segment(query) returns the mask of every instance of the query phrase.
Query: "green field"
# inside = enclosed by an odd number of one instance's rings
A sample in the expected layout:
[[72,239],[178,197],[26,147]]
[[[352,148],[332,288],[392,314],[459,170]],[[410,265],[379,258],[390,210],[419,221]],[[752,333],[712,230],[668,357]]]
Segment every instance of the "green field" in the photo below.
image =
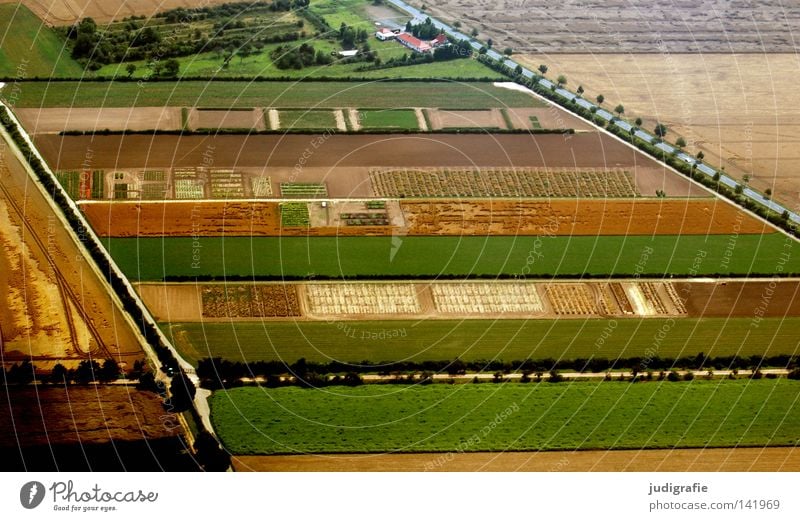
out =
[[[702,236],[632,236],[568,237],[495,236],[443,237],[408,236],[401,239],[386,237],[226,237],[117,238],[104,239],[106,246],[122,270],[133,280],[160,280],[166,277],[228,276],[276,278],[289,277],[380,277],[385,278],[453,276],[566,276],[651,275],[700,276],[720,273],[732,275],[762,274],[773,275],[780,264],[781,254],[791,255],[782,265],[784,273],[800,273],[800,244],[778,233],[766,235],[741,235],[737,239],[728,264],[723,264],[730,238],[724,235]],[[203,251],[198,265],[193,259],[192,251],[198,243]]]
[[364,130],[393,129],[418,130],[419,126],[414,110],[410,109],[386,109],[384,110],[359,110],[359,120]]
[[764,319],[759,327],[754,327],[749,319],[620,319],[614,323],[604,319],[522,320],[450,320],[396,321],[298,322],[174,323],[161,326],[187,360],[194,364],[202,358],[217,357],[237,361],[282,360],[292,364],[301,358],[317,362],[336,360],[347,362],[439,361],[461,359],[466,361],[497,360],[504,361],[557,359],[568,360],[593,357],[613,360],[619,357],[648,357],[654,349],[661,358],[693,357],[700,352],[714,356],[737,356],[797,354],[797,339],[800,335],[800,318]]
[[9,78],[52,77],[78,77],[82,75],[83,67],[70,56],[69,49],[65,47],[65,42],[26,7],[19,4],[2,4],[0,8],[0,77]]
[[388,81],[366,82],[231,82],[227,81],[191,82],[145,82],[141,87],[134,82],[61,82],[56,89],[46,83],[22,83],[17,107],[91,107],[101,105],[105,107],[150,106],[223,107],[326,108],[348,107],[383,108],[390,106],[408,106],[466,108],[542,106],[541,102],[524,93],[496,87],[487,82],[460,83],[456,82],[394,82]]
[[336,120],[334,114],[331,110],[308,110],[300,109],[298,110],[283,110],[279,111],[280,128],[285,129],[315,129],[319,130],[332,129],[336,129]]
[[754,381],[712,381],[635,383],[599,382],[484,385],[374,386],[325,388],[321,390],[293,388],[242,388],[214,393],[211,400],[212,421],[226,448],[235,454],[415,452],[594,449],[645,449],[702,447],[793,446],[800,443],[800,382],[782,379]]

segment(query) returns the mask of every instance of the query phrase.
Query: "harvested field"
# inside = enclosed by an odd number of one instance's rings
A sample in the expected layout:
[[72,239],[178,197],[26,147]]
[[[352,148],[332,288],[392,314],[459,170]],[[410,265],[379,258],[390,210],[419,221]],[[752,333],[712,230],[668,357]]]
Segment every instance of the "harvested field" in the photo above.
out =
[[300,316],[300,307],[295,286],[289,285],[207,285],[202,288],[202,316],[210,318],[258,318],[295,317]]
[[176,284],[172,285],[152,284],[136,284],[135,288],[140,297],[156,320],[163,321],[200,321],[203,316],[203,301],[201,295],[203,286],[194,284]]
[[[425,201],[401,200],[402,219],[399,210],[391,209],[393,217],[384,209],[365,210],[361,202],[359,212],[339,211],[339,205],[322,207],[317,203],[295,202],[290,203],[233,201],[201,204],[187,202],[107,203],[82,203],[81,208],[97,233],[104,237],[133,237],[296,236],[391,236],[401,230],[405,236],[442,236],[491,235],[498,236],[543,235],[547,236],[652,235],[760,234],[771,232],[769,226],[721,199],[636,199],[593,200],[571,199],[539,200],[441,200]],[[332,220],[329,211],[337,212]]]
[[588,169],[579,171],[570,169],[550,170],[511,168],[460,169],[456,168],[421,169],[386,169],[372,168],[369,175],[374,193],[381,197],[593,197],[631,197],[639,195],[630,171],[615,169]]
[[204,129],[226,129],[267,130],[261,109],[248,109],[226,110],[198,109],[191,109],[188,121],[188,128],[193,130]]
[[411,284],[361,283],[344,283],[342,284],[310,284],[302,286],[305,292],[308,303],[308,312],[312,315],[326,315],[330,316],[349,315],[372,315],[415,314],[420,311],[420,307],[415,286]]
[[429,111],[431,121],[433,129],[437,130],[451,128],[473,128],[494,129],[506,129],[507,127],[499,109],[476,110],[464,111],[441,109]]
[[440,314],[471,315],[538,314],[543,313],[545,308],[535,284],[525,284],[502,282],[492,282],[488,283],[451,283],[433,284],[429,286],[433,297],[435,308]]
[[[158,12],[179,7],[198,7],[228,3],[231,0],[95,0],[22,0],[21,2],[49,25],[67,25],[86,17],[90,17],[99,22],[110,22],[132,16],[142,16],[149,17]],[[21,0],[0,0],[0,3],[16,3]]]
[[124,364],[130,364],[144,357],[137,334],[127,321],[119,305],[106,288],[79,246],[41,192],[33,187],[29,174],[0,137],[0,152],[3,160],[0,164],[0,239],[4,252],[0,259],[0,315],[3,362],[9,365],[15,361],[32,360],[40,369],[47,370],[59,361],[70,368],[89,356],[100,359],[113,357]]
[[[800,63],[792,50],[792,54],[719,54],[685,55],[662,54],[646,55],[560,55],[519,57],[522,61],[535,67],[540,63],[548,64],[553,74],[565,74],[570,80],[583,85],[589,99],[603,92],[610,107],[623,103],[627,117],[642,117],[645,129],[652,130],[657,120],[669,126],[668,141],[684,136],[690,152],[703,151],[709,164],[723,166],[732,177],[740,179],[746,174],[750,176],[750,185],[759,190],[771,189],[775,199],[791,206],[797,203],[800,190],[800,156],[797,152],[800,141],[800,106],[794,86],[800,71]],[[662,87],[665,74],[674,80],[670,88]]]
[[119,385],[107,386],[78,386],[60,387],[42,386],[0,387],[0,451],[4,471],[137,471],[196,470],[196,465],[185,455],[186,447],[182,438],[178,417],[174,414],[165,412],[161,399],[157,394]]
[[800,472],[800,448],[793,447],[777,448],[766,448],[639,450],[473,453],[452,453],[440,464],[433,465],[434,454],[357,454],[277,456],[234,456],[233,463],[236,471],[277,472],[416,472],[433,471],[464,472],[488,471],[493,472],[703,472]]
[[181,109],[176,107],[137,107],[135,108],[41,108],[16,109],[15,112],[23,126],[30,134],[55,133],[66,131],[74,131],[133,130],[137,131],[150,130],[169,131],[182,129]]
[[509,0],[488,1],[478,0],[445,0],[432,5],[422,0],[411,0],[411,4],[418,8],[425,4],[430,15],[449,22],[460,21],[467,32],[473,27],[480,29],[480,39],[493,38],[496,48],[511,47],[517,52],[536,52],[548,55],[571,52],[598,55],[613,53],[625,54],[656,53],[668,56],[678,53],[724,53],[737,52],[762,54],[766,52],[795,52],[795,46],[792,36],[800,31],[800,8],[797,4],[775,3],[764,0],[734,4],[725,0],[704,0],[688,3],[655,3],[649,0],[609,0],[591,5],[591,10],[583,3],[556,4],[543,0],[520,2]]

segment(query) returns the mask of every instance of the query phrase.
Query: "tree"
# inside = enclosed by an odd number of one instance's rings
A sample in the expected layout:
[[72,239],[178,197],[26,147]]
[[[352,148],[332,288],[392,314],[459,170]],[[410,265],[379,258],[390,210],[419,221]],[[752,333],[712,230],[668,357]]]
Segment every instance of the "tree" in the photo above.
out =
[[515,69],[515,73],[516,75],[520,75],[523,73],[523,69],[521,65],[517,65]]
[[54,366],[49,378],[50,383],[57,385],[63,385],[68,383],[67,378],[67,372],[66,367],[59,363]]
[[507,56],[512,56],[513,52],[513,49],[510,47],[508,47],[504,49],[503,53]]
[[174,58],[170,58],[163,62],[163,68],[161,69],[160,76],[167,78],[173,78],[177,76],[179,72],[180,66],[178,60]]
[[621,104],[619,104],[615,107],[614,111],[620,116],[621,116],[624,114],[625,110],[623,105]]
[[641,118],[637,117],[634,122],[636,127],[641,127],[643,123],[643,121]]
[[743,187],[741,184],[737,184],[734,189],[735,194],[739,195],[743,193]]
[[487,48],[484,46],[483,46],[478,50],[479,54],[484,55],[488,52]]
[[701,151],[699,151],[696,156],[698,162],[702,162],[705,156],[703,152]]
[[584,93],[585,92],[583,87],[581,86],[583,85],[579,85],[576,92],[580,96],[582,96]]
[[479,33],[478,29],[477,28],[473,28],[470,33],[473,38],[477,37]]
[[744,174],[746,175],[743,175],[742,179],[745,185],[749,184],[749,182],[751,178],[749,174]]
[[488,48],[492,48],[493,46],[493,39],[489,38],[486,43]]
[[460,21],[456,21],[453,23],[453,27],[457,29],[461,27],[462,25]]
[[113,358],[105,360],[101,369],[98,375],[98,379],[102,382],[109,382],[117,379],[120,375],[120,369],[118,364]]
[[100,373],[101,369],[100,365],[95,360],[85,360],[80,362],[75,373],[75,381],[79,384],[87,384],[98,379],[97,375]]
[[598,94],[596,98],[597,103],[600,105],[602,105],[605,99],[603,95],[602,94]]
[[205,471],[212,472],[225,472],[230,466],[230,456],[225,450],[220,447],[218,442],[211,434],[204,430],[197,437],[194,446],[198,462]]
[[687,144],[684,138],[682,137],[678,137],[678,138],[675,143],[675,144],[679,149],[683,149]]
[[771,188],[767,188],[764,193],[765,194],[764,198],[767,200],[769,200],[770,199],[772,194],[772,190]]
[[129,63],[126,67],[126,71],[129,78],[132,77],[136,70],[136,66],[132,63]]
[[542,64],[540,66],[539,64],[538,70],[542,75],[546,75],[548,68],[546,65]]
[[173,376],[170,387],[171,400],[171,404],[175,411],[184,411],[190,408],[196,392],[196,388],[189,378],[182,372]]
[[566,76],[562,74],[558,76],[556,81],[559,86],[562,87],[567,84],[567,80]]
[[658,137],[663,139],[666,135],[668,131],[666,125],[659,123],[658,122],[654,128],[654,134]]

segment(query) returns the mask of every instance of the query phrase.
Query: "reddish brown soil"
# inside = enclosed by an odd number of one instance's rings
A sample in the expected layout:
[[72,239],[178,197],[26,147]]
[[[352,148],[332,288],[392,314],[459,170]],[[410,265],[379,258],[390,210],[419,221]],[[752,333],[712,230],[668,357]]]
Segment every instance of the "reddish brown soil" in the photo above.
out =
[[[129,441],[173,436],[179,433],[177,417],[167,414],[158,395],[119,385],[109,386],[33,387],[9,388],[9,396],[14,399],[5,402],[0,410],[0,447],[81,443],[100,443],[112,441]],[[0,396],[6,397],[4,391]]]
[[[767,225],[719,199],[630,199],[588,200],[584,199],[514,200],[402,201],[408,235],[638,235],[661,234],[731,234],[735,223],[740,234],[764,233]],[[280,236],[327,236],[390,235],[396,228],[385,226],[358,227],[353,226],[308,228],[294,227],[281,229],[278,202],[232,202],[91,203],[80,206],[97,233],[102,236],[126,237],[169,236]]]
[[684,234],[732,234],[732,225],[740,215],[739,233],[763,233],[768,226],[729,204],[717,199],[644,199],[602,200],[556,199],[551,201],[465,200],[446,202],[431,202],[403,201],[402,206],[411,235],[619,235]]
[[800,282],[793,280],[787,281],[779,280],[752,282],[720,280],[712,283],[682,282],[675,282],[675,288],[679,296],[685,299],[685,305],[690,316],[721,317],[775,317],[796,316],[800,315]]
[[504,472],[512,471],[533,472],[617,472],[621,471],[652,472],[769,472],[779,471],[794,472],[800,471],[800,448],[782,448],[694,449],[664,450],[585,451],[575,452],[407,454],[268,456],[237,456],[233,458],[236,471],[282,471],[305,472],[314,471],[337,472],[367,471],[371,472],[392,471],[439,471],[466,472],[481,471]]
[[[133,15],[149,17],[158,12],[179,7],[198,7],[232,2],[229,0],[65,0],[23,0],[21,2],[47,23],[53,25],[66,25],[87,17],[91,17],[98,22],[108,22],[122,19]],[[20,0],[0,0],[0,3],[15,3]]]

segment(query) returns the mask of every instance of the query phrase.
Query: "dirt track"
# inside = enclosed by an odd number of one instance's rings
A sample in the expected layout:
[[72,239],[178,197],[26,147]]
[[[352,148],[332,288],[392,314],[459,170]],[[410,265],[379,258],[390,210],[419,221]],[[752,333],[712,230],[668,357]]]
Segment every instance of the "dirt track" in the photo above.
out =
[[289,456],[235,456],[233,460],[236,471],[351,472],[406,471],[410,472],[431,471],[469,472],[480,471],[505,472],[515,471],[528,472],[617,472],[621,471],[644,472],[770,472],[778,471],[793,472],[800,471],[800,448],[740,448],[736,449],[701,449],[556,452],[514,453],[381,454],[377,455],[311,455]]
[[405,235],[612,235],[765,233],[767,225],[719,199],[620,199],[598,200],[571,199],[535,200],[469,200],[400,201],[406,223],[405,227],[377,226],[301,227],[281,228],[278,202],[213,202],[123,203],[118,202],[82,204],[81,208],[99,236],[125,237],[178,236],[324,236],[391,235],[399,230]]

